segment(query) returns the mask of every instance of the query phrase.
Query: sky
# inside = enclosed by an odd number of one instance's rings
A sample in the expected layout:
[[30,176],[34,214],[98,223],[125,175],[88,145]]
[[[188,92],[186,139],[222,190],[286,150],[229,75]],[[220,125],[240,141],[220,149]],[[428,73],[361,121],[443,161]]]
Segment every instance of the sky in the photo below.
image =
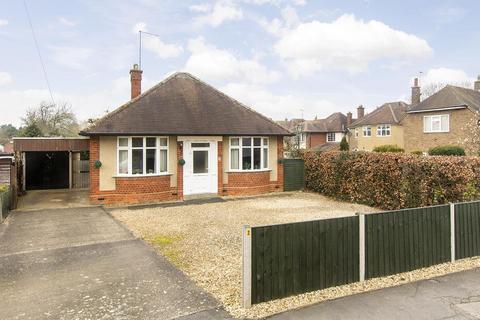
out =
[[[130,97],[129,69],[139,61],[139,29],[158,36],[143,35],[142,48],[143,90],[147,89],[177,71],[186,71],[273,119],[325,117],[332,113],[354,111],[361,103],[369,112],[386,102],[402,100],[409,102],[412,79],[418,75],[422,86],[437,82],[452,83],[473,82],[480,73],[478,54],[480,50],[480,23],[476,14],[480,9],[480,1],[396,1],[374,0],[353,1],[259,0],[176,1],[164,0],[68,0],[26,0],[55,103],[69,103],[80,121],[100,116],[128,101]],[[0,0],[0,123],[11,123],[19,127],[25,111],[51,99],[22,0]]]

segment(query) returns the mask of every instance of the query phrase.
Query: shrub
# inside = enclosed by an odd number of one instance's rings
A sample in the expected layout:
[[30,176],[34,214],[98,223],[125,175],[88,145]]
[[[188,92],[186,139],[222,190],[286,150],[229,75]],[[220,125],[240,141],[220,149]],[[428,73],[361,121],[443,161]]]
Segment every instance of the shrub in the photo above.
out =
[[349,145],[345,136],[344,136],[341,141],[340,144],[340,150],[343,151],[348,151],[349,149]]
[[420,156],[423,155],[423,152],[418,150],[414,151],[412,151],[411,154],[418,155]]
[[390,153],[357,152],[351,153],[337,151],[320,153],[308,152],[304,153],[306,187],[310,190],[322,193],[328,196],[343,200],[351,201],[385,209],[395,209],[443,204],[449,202],[470,201],[480,197],[480,158],[474,157],[420,157],[408,154]]
[[459,146],[450,145],[446,145],[448,146],[440,146],[429,149],[428,153],[431,155],[456,156],[465,156],[465,149]]
[[382,146],[378,146],[373,149],[374,152],[393,152],[395,153],[404,152],[404,149],[403,149],[396,145],[380,145]]
[[0,184],[0,193],[2,193],[8,190],[8,185],[4,184]]

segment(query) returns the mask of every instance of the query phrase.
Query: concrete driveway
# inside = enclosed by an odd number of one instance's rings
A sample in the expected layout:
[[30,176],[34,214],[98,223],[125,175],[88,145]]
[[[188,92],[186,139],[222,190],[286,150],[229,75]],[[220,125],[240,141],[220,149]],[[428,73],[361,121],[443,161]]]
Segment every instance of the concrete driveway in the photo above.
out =
[[140,240],[135,237],[99,207],[13,212],[3,225],[0,225],[0,319],[216,319],[224,319],[229,316],[219,308],[219,303],[201,290],[181,272]]

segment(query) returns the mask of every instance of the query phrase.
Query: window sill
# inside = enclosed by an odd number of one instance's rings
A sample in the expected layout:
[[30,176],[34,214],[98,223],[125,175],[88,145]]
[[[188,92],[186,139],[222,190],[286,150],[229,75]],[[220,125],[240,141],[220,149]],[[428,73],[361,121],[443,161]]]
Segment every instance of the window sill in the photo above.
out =
[[263,169],[259,170],[230,170],[224,171],[227,173],[250,173],[267,172],[272,171],[272,169]]
[[446,133],[450,133],[450,131],[431,131],[427,132],[425,130],[423,133],[427,134],[431,134]]
[[120,175],[115,175],[112,177],[117,178],[128,178],[153,177],[166,176],[170,176],[173,174],[169,173],[161,173],[159,174],[144,174],[128,175],[124,175],[118,174]]

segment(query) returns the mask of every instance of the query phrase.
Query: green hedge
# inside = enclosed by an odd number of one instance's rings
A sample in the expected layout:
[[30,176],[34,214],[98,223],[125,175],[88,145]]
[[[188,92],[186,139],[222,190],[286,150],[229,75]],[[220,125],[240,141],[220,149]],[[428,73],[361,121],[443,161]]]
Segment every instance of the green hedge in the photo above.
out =
[[338,199],[356,202],[384,209],[395,209],[433,205],[459,201],[467,201],[480,198],[480,158],[474,157],[421,157],[409,154],[393,153],[353,152],[329,152],[319,153],[307,152],[303,155],[305,162],[305,176],[307,189],[325,194]]
[[464,148],[458,146],[448,145],[446,146],[440,146],[432,148],[428,150],[429,155],[434,155],[453,156],[466,156]]
[[399,153],[404,152],[404,149],[403,149],[396,145],[380,145],[382,146],[378,146],[373,149],[374,152],[390,152]]

